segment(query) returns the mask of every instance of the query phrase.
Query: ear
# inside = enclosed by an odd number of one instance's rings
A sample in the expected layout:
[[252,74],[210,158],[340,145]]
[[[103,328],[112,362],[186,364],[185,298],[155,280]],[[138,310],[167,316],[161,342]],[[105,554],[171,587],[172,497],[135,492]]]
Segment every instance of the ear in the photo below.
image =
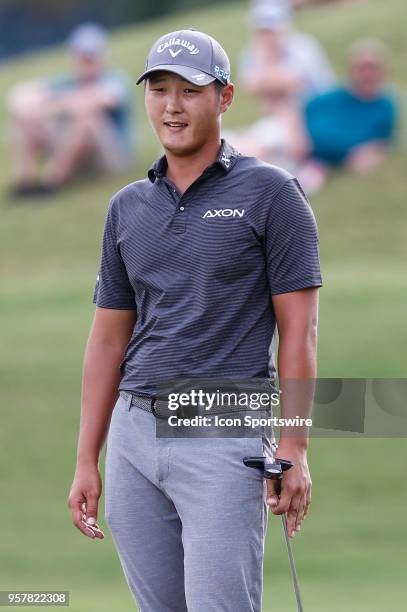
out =
[[233,101],[234,95],[234,83],[230,83],[222,88],[220,95],[220,113],[224,113],[228,110],[231,105]]

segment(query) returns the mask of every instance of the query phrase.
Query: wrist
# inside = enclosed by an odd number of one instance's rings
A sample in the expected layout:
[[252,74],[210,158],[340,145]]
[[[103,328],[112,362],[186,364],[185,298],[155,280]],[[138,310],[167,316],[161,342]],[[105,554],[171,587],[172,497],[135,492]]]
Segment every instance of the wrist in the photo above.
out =
[[278,448],[277,455],[283,456],[284,453],[289,454],[306,454],[308,449],[308,438],[295,438],[291,437],[285,438],[280,437],[278,444]]
[[99,464],[98,457],[97,457],[90,455],[88,456],[78,456],[76,466],[76,471],[86,468],[86,469],[93,468],[97,469]]

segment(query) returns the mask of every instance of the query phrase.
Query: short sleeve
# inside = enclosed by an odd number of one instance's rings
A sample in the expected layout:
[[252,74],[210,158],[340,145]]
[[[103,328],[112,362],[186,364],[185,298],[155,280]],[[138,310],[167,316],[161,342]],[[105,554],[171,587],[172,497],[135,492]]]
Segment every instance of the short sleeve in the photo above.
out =
[[272,201],[267,218],[265,241],[267,272],[271,295],[286,293],[310,287],[322,287],[322,281],[320,268],[318,231],[314,215],[310,205],[299,183],[295,177],[286,181],[286,182]]
[[99,271],[97,276],[93,299],[93,303],[100,307],[115,309],[136,309],[134,291],[129,280],[125,264],[121,256],[117,238],[117,221],[113,203],[112,201],[109,208],[105,223],[102,244]]

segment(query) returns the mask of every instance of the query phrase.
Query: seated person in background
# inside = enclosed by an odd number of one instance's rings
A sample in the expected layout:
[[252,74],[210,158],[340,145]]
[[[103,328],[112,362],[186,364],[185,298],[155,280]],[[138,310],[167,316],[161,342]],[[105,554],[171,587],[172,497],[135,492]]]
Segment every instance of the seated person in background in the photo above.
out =
[[[129,167],[132,154],[132,132],[131,121],[132,99],[129,80],[122,72],[107,68],[105,57],[107,38],[104,30],[96,24],[84,24],[75,29],[69,38],[68,44],[73,60],[73,74],[69,76],[20,84],[13,89],[8,100],[15,156],[15,185],[12,193],[18,196],[28,196],[45,194],[56,190],[68,181],[74,174],[90,165],[103,172],[116,173]],[[44,161],[43,178],[39,178],[39,162]]]
[[263,116],[268,116],[277,110],[286,106],[287,102],[298,106],[308,99],[329,89],[336,81],[326,54],[314,37],[292,30],[292,15],[291,0],[253,0],[250,19],[254,35],[252,46],[242,51],[239,73],[239,78],[246,93],[254,97],[260,103],[260,111]]
[[309,136],[312,159],[302,168],[301,177],[309,191],[314,191],[322,185],[327,175],[329,166],[342,166],[359,173],[365,173],[376,167],[384,158],[395,133],[397,114],[397,106],[394,95],[386,87],[386,78],[387,50],[380,41],[370,39],[357,42],[352,46],[349,54],[350,68],[350,78],[348,83],[309,101],[305,108],[304,115],[305,126]]
[[326,55],[316,40],[310,36],[291,30],[292,13],[290,0],[255,0],[252,4],[250,18],[254,31],[254,39],[251,47],[243,51],[241,58],[239,79],[244,90],[258,102],[260,114],[264,117],[251,126],[227,137],[243,153],[257,156],[264,160],[292,170],[297,160],[302,158],[306,149],[306,142],[303,137],[301,108],[305,100],[332,87],[335,79]]

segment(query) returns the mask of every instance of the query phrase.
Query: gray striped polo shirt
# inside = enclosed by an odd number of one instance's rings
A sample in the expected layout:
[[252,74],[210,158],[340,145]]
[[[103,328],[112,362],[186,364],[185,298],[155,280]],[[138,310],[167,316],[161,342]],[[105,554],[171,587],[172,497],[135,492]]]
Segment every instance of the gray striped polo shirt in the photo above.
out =
[[222,139],[218,157],[182,195],[166,176],[167,158],[162,157],[150,168],[147,178],[129,184],[112,197],[106,217],[99,270],[93,300],[98,307],[114,309],[135,309],[137,313],[135,326],[120,367],[122,376],[119,389],[155,396],[157,383],[163,379],[182,377],[273,377],[268,354],[275,328],[275,319],[271,296],[310,287],[322,286],[319,261],[318,233],[313,212],[296,178],[284,170],[239,153]]

